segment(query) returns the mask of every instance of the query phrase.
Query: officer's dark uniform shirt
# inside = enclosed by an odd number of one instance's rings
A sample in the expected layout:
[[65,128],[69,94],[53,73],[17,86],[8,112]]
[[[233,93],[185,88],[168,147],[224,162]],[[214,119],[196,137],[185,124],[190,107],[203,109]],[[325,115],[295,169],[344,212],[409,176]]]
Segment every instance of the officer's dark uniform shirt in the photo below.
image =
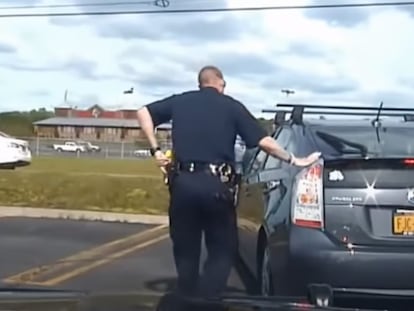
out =
[[234,164],[235,158],[234,147],[236,135],[240,135],[248,148],[256,147],[259,141],[267,135],[266,131],[260,126],[254,117],[243,104],[229,96],[219,93],[215,88],[207,87],[199,90],[186,92],[181,94],[171,96],[147,105],[155,126],[168,122],[172,119],[172,143],[176,160],[182,162],[203,162],[210,163],[225,162]]

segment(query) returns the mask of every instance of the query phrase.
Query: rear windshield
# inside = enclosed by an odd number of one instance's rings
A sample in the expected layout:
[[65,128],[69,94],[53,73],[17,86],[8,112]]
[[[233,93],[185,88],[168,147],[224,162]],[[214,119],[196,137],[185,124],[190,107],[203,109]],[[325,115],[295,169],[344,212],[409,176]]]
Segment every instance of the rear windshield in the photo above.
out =
[[322,127],[316,127],[312,129],[318,148],[325,154],[337,155],[346,154],[352,154],[388,156],[412,156],[414,149],[414,129],[409,128],[382,126],[379,130],[379,141],[374,127],[362,126],[326,126]]

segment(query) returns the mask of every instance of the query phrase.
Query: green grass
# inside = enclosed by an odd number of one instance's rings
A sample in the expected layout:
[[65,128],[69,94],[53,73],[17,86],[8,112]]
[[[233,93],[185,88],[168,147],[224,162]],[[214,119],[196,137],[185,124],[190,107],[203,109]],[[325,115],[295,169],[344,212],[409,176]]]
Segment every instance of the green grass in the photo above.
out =
[[114,174],[162,176],[153,159],[127,159],[123,160],[119,159],[104,159],[82,158],[68,158],[46,157],[36,157],[30,166],[20,169],[21,172],[42,171],[54,173],[71,173],[94,174]]
[[0,205],[42,207],[72,209],[97,210],[117,212],[155,214],[165,214],[167,210],[168,198],[167,188],[162,182],[162,175],[153,160],[106,160],[67,158],[35,158],[31,166],[12,171],[0,170]]

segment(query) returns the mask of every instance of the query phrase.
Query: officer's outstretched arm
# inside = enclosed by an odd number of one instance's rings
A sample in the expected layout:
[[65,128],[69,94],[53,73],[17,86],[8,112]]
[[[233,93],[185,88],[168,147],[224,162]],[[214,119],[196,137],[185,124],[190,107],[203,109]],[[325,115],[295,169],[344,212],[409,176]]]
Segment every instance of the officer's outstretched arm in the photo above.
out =
[[283,148],[270,136],[266,136],[259,141],[259,147],[266,152],[271,155],[289,163],[298,166],[302,167],[307,166],[312,164],[319,159],[321,152],[315,152],[304,158],[297,158],[292,154],[287,151]]
[[154,124],[151,115],[148,110],[146,106],[144,106],[137,111],[137,116],[139,124],[144,134],[147,138],[152,148],[156,148],[158,147],[158,143],[154,132]]
[[272,137],[268,136],[266,136],[259,141],[259,147],[263,150],[269,154],[282,160],[286,162],[290,162],[291,160],[291,154],[279,145]]

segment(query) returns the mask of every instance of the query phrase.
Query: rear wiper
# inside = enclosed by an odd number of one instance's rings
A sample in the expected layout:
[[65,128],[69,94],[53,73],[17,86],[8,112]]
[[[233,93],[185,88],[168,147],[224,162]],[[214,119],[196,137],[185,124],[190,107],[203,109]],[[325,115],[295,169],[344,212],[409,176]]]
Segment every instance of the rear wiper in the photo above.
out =
[[377,141],[379,144],[381,141],[379,132],[380,126],[381,128],[380,116],[383,106],[383,102],[381,101],[376,117],[373,121],[372,119],[372,124],[375,128],[376,131]]
[[345,153],[343,146],[344,145],[354,148],[359,151],[360,154],[365,157],[368,153],[368,148],[364,145],[346,140],[340,137],[339,137],[329,134],[322,132],[317,131],[316,134],[327,143],[332,146],[335,150],[341,153]]

